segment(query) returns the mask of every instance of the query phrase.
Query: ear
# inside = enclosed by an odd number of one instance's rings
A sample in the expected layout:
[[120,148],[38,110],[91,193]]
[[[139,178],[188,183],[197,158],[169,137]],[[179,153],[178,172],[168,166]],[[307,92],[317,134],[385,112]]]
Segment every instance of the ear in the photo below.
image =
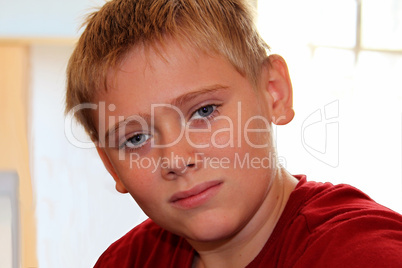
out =
[[118,176],[116,172],[114,167],[110,161],[109,157],[108,156],[104,150],[97,145],[96,144],[96,148],[99,155],[103,163],[107,170],[111,175],[115,181],[116,183],[116,190],[121,193],[128,193],[127,189],[125,187]]
[[266,90],[269,94],[269,101],[271,121],[277,125],[284,125],[290,122],[294,118],[292,85],[291,82],[287,65],[284,59],[281,56],[273,54],[275,55],[270,55],[267,61],[264,65],[263,70],[265,79],[264,86]]

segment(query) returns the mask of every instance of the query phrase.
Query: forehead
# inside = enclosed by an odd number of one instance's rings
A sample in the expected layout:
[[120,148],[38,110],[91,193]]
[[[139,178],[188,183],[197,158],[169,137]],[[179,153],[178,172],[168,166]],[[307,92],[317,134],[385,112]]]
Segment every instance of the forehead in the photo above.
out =
[[195,48],[187,43],[177,42],[169,38],[163,45],[147,46],[135,46],[128,52],[117,67],[109,70],[107,77],[107,91],[100,93],[96,101],[116,102],[116,98],[120,100],[120,95],[123,94],[129,99],[135,99],[136,104],[140,99],[142,104],[150,103],[165,103],[179,94],[201,87],[208,87],[214,84],[219,84],[223,82],[229,82],[234,71],[237,75],[241,75],[224,57],[214,54],[208,54]]
[[[164,43],[137,44],[127,51],[119,61],[117,65],[109,67],[106,77],[106,91],[112,92],[119,89],[119,87],[126,76],[130,76],[140,78],[146,78],[146,75],[152,73],[159,73],[166,68],[173,68],[180,61],[187,60],[196,61],[200,54],[196,49],[189,45],[184,43],[178,42],[172,39],[166,39]],[[137,83],[139,83],[140,79],[137,79]],[[162,77],[154,77],[158,79]]]
[[[204,101],[208,98],[208,93],[218,89],[223,89],[231,94],[237,93],[236,98],[238,102],[249,96],[253,88],[249,80],[240,73],[236,69],[226,58],[216,55],[210,55],[187,46],[171,42],[159,50],[149,49],[142,47],[135,47],[128,53],[119,66],[108,73],[108,90],[98,95],[96,103],[104,102],[105,111],[95,110],[93,115],[96,129],[100,130],[99,122],[104,122],[108,129],[116,123],[137,115],[144,118],[152,118],[152,108],[159,104],[181,104],[190,100],[187,104],[179,105],[178,109],[190,109],[189,105]],[[201,96],[195,100],[192,96]],[[164,112],[161,116],[167,116]],[[172,113],[172,109],[167,109]]]

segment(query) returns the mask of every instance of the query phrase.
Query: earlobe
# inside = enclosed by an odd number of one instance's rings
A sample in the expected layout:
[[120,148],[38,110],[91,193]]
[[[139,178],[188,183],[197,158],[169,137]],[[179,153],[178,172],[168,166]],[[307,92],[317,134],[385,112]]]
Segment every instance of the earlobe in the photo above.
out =
[[265,86],[270,96],[271,115],[271,120],[274,124],[279,125],[284,125],[290,122],[294,118],[292,85],[291,82],[287,65],[284,59],[281,56],[273,54],[275,55],[270,55],[265,66],[268,70],[267,78],[267,82]]
[[116,173],[114,168],[107,155],[105,151],[97,145],[96,144],[96,148],[99,155],[103,163],[107,170],[111,175],[115,181],[116,183],[116,190],[121,193],[128,193],[127,189],[125,187]]

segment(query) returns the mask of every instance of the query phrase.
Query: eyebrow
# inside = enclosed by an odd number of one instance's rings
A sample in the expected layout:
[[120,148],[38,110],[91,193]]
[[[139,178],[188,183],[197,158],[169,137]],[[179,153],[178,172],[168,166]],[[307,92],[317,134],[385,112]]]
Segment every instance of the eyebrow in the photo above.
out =
[[[224,86],[219,84],[215,84],[210,86],[204,87],[182,95],[170,101],[170,105],[177,107],[189,102],[194,99],[200,96],[207,94],[211,94],[218,91],[224,90],[228,90],[228,86]],[[111,134],[115,133],[117,130],[123,126],[128,125],[133,122],[138,122],[134,124],[139,124],[138,121],[129,120],[137,116],[142,118],[145,122],[149,123],[151,120],[151,115],[144,113],[139,113],[138,115],[134,115],[130,116],[124,120],[118,122],[113,126],[106,131],[105,136],[105,140],[107,140]]]
[[105,136],[105,141],[109,139],[110,135],[113,134],[122,127],[124,126],[137,125],[142,125],[136,120],[132,120],[135,118],[140,118],[143,120],[144,120],[148,125],[152,117],[148,114],[140,113],[136,115],[132,115],[123,120],[118,122],[106,131]]
[[222,90],[227,90],[229,86],[225,86],[217,84],[206,87],[187,93],[184,94],[176,98],[170,102],[171,105],[177,107],[177,106],[181,106],[186,103],[187,103],[201,95],[209,94]]

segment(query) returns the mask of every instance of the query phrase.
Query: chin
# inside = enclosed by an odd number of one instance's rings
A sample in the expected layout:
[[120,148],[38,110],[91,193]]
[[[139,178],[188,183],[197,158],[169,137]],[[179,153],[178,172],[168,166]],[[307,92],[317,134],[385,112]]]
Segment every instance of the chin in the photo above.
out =
[[205,217],[202,219],[195,220],[190,223],[186,228],[186,233],[181,235],[188,239],[199,242],[216,242],[223,241],[229,239],[237,233],[240,229],[238,225],[233,223],[236,222],[229,217],[225,216],[221,217],[217,217],[216,215],[212,215],[212,217]]

